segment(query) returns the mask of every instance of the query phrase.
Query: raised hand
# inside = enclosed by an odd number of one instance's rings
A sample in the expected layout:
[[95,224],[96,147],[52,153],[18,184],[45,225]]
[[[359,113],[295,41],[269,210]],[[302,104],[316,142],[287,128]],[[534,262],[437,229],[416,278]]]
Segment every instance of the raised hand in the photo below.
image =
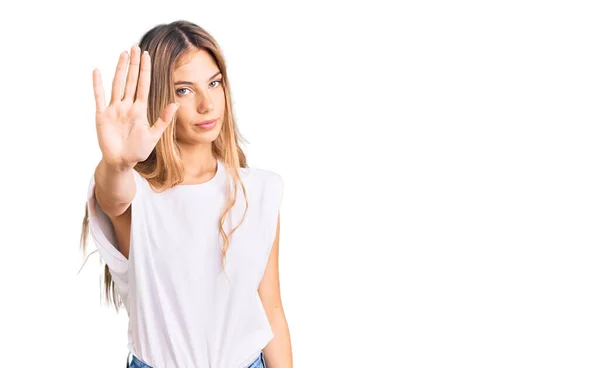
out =
[[[150,127],[147,116],[147,105],[151,76],[151,68],[150,57],[146,50],[140,57],[140,48],[135,44],[131,49],[131,59],[126,51],[120,55],[112,86],[111,102],[106,107],[105,96],[99,69],[93,69],[93,82],[96,105],[96,126],[98,141],[102,154],[102,159],[108,164],[123,168],[132,168],[137,162],[144,161],[150,154],[158,142],[161,136],[172,120],[178,107],[177,103],[172,103],[165,107],[156,122]],[[129,70],[125,71],[129,60]],[[123,92],[125,77],[127,77]]]

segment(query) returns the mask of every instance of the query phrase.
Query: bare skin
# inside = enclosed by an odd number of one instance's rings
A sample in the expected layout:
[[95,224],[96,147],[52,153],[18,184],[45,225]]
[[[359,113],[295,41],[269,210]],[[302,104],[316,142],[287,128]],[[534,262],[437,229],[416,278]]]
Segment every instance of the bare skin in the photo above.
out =
[[258,293],[273,333],[274,337],[263,350],[265,355],[265,362],[268,367],[293,368],[293,357],[290,332],[286,316],[283,308],[280,290],[279,265],[279,254],[280,220],[278,215],[276,234],[262,281],[259,286]]
[[[183,160],[183,166],[185,171],[183,184],[192,184],[205,182],[214,176],[216,169],[216,159],[212,154],[212,144],[218,137],[221,131],[225,112],[225,94],[222,82],[222,75],[217,65],[213,59],[206,51],[193,49],[180,57],[173,70],[173,81],[175,88],[175,100],[180,106],[177,112],[176,128],[177,140]],[[204,129],[195,125],[200,122],[217,119],[215,126],[210,129]]]

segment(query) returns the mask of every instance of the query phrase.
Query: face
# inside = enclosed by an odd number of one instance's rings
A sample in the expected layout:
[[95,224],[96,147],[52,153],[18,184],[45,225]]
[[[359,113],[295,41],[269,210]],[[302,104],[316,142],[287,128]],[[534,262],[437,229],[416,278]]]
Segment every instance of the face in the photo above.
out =
[[[179,105],[176,115],[176,138],[179,143],[193,145],[211,143],[218,137],[223,123],[225,104],[225,98],[220,71],[217,65],[208,52],[196,49],[181,56],[173,73],[173,78],[175,90],[175,100]],[[204,122],[216,120],[214,123],[203,124]]]

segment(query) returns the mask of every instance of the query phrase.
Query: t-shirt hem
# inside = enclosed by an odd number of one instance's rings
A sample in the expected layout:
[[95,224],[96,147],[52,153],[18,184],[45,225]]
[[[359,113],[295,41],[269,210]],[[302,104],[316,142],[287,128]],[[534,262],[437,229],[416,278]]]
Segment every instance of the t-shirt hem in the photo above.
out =
[[[274,337],[272,330],[268,327],[254,333],[246,338],[244,343],[241,344],[239,350],[241,355],[243,354],[245,357],[239,360],[234,367],[239,368],[245,368],[253,362],[260,354],[260,353]],[[253,353],[245,353],[251,351]]]

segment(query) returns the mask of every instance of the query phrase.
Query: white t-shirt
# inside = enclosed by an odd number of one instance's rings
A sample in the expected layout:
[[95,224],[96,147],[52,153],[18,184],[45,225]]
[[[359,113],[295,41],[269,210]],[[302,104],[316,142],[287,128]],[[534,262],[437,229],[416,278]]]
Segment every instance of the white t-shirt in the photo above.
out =
[[[129,260],[118,251],[115,234],[110,221],[95,200],[93,175],[88,192],[88,204],[91,235],[100,255],[108,266],[129,318],[128,337],[128,350],[151,367],[159,368],[245,368],[258,357],[261,351],[274,336],[257,291],[265,270],[276,232],[277,219],[283,191],[283,182],[279,175],[270,171],[253,168],[239,169],[248,197],[248,212],[243,224],[233,233],[227,253],[225,272],[221,266],[221,243],[219,235],[219,216],[222,212],[226,197],[226,181],[229,177],[223,162],[218,160],[217,174],[209,181],[201,184],[179,185],[160,193],[154,192],[147,181],[135,171],[136,194],[132,204],[132,211]],[[236,202],[225,223],[225,232],[240,223],[246,203],[240,187]]]

